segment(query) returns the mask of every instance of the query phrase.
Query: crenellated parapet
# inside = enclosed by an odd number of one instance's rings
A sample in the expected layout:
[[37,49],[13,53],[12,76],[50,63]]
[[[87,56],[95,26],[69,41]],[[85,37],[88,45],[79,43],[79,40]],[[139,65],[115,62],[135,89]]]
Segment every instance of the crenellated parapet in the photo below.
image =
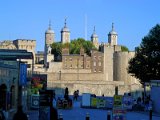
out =
[[17,48],[18,49],[24,49],[30,52],[35,52],[36,44],[36,40],[22,39],[17,39],[13,41],[13,43]]

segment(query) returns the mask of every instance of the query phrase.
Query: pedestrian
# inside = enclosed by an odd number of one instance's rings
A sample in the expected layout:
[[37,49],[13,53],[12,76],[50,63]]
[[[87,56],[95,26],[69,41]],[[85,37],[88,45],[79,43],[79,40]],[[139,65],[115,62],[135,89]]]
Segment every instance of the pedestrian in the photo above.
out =
[[79,96],[79,90],[77,90],[76,94],[77,92],[77,100]]
[[53,92],[53,98],[56,99],[56,94],[54,89]]
[[28,120],[27,115],[27,114],[23,112],[23,108],[21,104],[20,106],[19,104],[17,112],[14,114],[13,119],[14,120]]
[[141,105],[141,97],[138,97],[137,102],[138,105]]
[[0,109],[0,120],[5,120],[5,117],[2,109]]
[[65,93],[64,97],[67,101],[69,99],[69,95],[68,97],[69,93],[67,86],[65,89]]
[[58,113],[56,108],[52,106],[50,108],[50,120],[58,120]]
[[153,103],[151,99],[149,98],[150,99],[149,102],[149,120],[152,120],[152,111]]
[[76,100],[76,96],[77,92],[76,94],[77,91],[74,91],[73,95],[74,93],[73,100]]

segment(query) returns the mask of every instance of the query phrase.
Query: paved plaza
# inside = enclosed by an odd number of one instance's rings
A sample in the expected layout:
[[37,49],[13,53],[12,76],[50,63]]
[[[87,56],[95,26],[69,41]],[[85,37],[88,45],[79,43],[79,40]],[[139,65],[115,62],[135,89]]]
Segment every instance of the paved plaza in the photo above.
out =
[[[87,113],[89,113],[90,117],[90,120],[107,120],[107,114],[108,110],[96,109],[81,108],[80,106],[80,102],[74,102],[74,107],[71,109],[58,109],[58,113],[59,115],[62,114],[63,118],[63,120],[85,120],[86,114]],[[130,111],[132,112],[127,112],[126,116],[127,118],[127,120],[149,120],[149,116],[147,112],[138,112]],[[38,111],[30,111],[28,112],[29,116],[29,120],[38,120]],[[160,120],[160,115],[156,114],[153,114],[153,116],[152,120]]]

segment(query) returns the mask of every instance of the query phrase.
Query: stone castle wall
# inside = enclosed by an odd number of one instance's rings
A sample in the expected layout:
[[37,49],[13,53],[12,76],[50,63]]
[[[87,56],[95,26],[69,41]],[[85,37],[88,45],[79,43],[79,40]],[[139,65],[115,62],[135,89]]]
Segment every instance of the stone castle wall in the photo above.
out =
[[[69,90],[69,94],[72,95],[75,90],[79,90],[80,94],[84,93],[88,93],[95,94],[98,96],[101,96],[103,94],[106,96],[113,96],[115,93],[115,87],[118,86],[118,92],[121,96],[122,95],[127,92],[131,92],[131,87],[126,85],[125,86],[123,81],[115,81],[111,82],[101,81],[79,81],[81,80],[77,81],[67,81],[60,80],[56,81],[48,81],[47,85],[48,89],[55,89],[57,94],[64,94],[64,90],[67,86]],[[60,89],[61,88],[63,89]]]
[[125,84],[129,85],[135,83],[135,82],[137,83],[139,82],[136,82],[137,80],[129,74],[128,74],[127,70],[128,66],[128,62],[133,56],[134,58],[134,54],[136,53],[132,52],[115,52],[114,55],[114,80],[117,81],[124,81],[125,83]]
[[105,72],[104,76],[104,80],[107,81],[113,81],[113,59],[114,47],[113,46],[109,46],[105,45],[104,48],[104,74]]
[[119,92],[119,94],[123,94],[127,92],[137,91],[139,90],[141,86],[136,78],[132,77],[127,71],[128,63],[129,59],[133,57],[134,56],[134,52],[122,52],[120,51],[120,47],[116,46],[111,46],[105,45],[102,51],[104,54],[104,61],[103,68],[104,66],[104,71],[100,73],[96,72],[94,72],[90,69],[80,69],[82,68],[74,69],[69,69],[71,68],[65,69],[63,67],[63,61],[61,62],[50,62],[49,64],[49,68],[45,71],[47,74],[47,85],[49,89],[55,89],[59,92],[57,93],[62,93],[63,90],[60,91],[60,88],[65,89],[65,86],[69,88],[71,95],[75,90],[79,89],[80,93],[85,93],[87,92],[92,93],[97,95],[101,95],[103,94],[109,96],[113,96],[115,92],[115,87],[118,86]]

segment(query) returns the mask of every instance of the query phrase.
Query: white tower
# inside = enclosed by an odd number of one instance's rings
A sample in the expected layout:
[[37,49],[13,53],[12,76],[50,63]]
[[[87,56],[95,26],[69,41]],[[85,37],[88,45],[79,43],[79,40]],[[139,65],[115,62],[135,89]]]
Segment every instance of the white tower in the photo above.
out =
[[112,30],[109,32],[108,37],[108,42],[111,46],[116,45],[117,45],[117,39],[118,35],[114,30],[114,23],[112,23]]
[[95,27],[94,25],[94,30],[92,35],[91,36],[91,40],[93,44],[94,44],[97,49],[99,48],[98,40],[98,36],[95,31]]
[[61,31],[61,43],[64,43],[62,44],[66,43],[70,43],[70,32],[66,25],[66,18],[65,20],[65,24]]

